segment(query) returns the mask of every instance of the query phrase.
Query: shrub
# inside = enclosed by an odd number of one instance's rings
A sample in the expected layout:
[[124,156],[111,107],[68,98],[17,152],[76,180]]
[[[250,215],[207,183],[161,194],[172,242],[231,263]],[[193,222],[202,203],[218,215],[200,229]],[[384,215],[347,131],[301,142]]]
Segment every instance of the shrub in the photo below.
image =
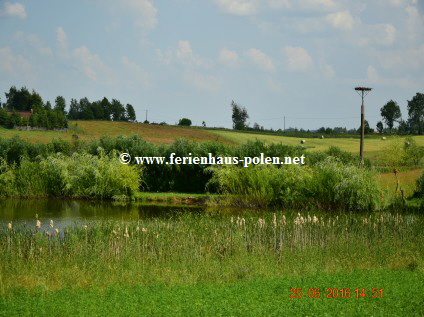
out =
[[19,168],[14,168],[1,163],[0,168],[0,196],[45,197],[64,197],[87,198],[109,199],[115,196],[131,196],[137,191],[141,180],[141,171],[140,167],[120,164],[116,154],[106,155],[99,150],[99,156],[94,156],[87,153],[74,153],[71,157],[60,154],[51,155],[45,158],[40,156],[32,161],[24,157]]
[[372,211],[380,207],[381,193],[371,171],[351,165],[344,165],[333,158],[329,158],[313,167],[294,165],[286,165],[281,167],[256,165],[247,168],[232,166],[212,167],[213,177],[208,185],[216,186],[220,192],[227,196],[227,201],[231,204],[262,206],[278,206],[286,208],[306,208],[314,206],[330,209],[338,209]]
[[186,118],[182,118],[181,120],[180,118],[178,125],[183,126],[191,126],[192,122],[190,119]]

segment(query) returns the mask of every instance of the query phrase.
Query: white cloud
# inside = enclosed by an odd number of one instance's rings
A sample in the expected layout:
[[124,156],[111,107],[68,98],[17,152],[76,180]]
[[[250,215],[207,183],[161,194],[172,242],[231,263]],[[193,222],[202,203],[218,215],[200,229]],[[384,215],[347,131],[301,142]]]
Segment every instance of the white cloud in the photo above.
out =
[[81,47],[74,49],[72,53],[73,58],[77,61],[77,68],[85,74],[89,78],[93,81],[111,82],[111,73],[107,66],[104,64],[99,56],[90,52],[86,46],[81,46]]
[[343,30],[352,30],[356,23],[355,19],[353,17],[349,12],[350,11],[339,11],[341,12],[332,13],[327,15],[326,17],[326,21],[332,25],[335,28]]
[[367,77],[370,84],[375,85],[390,86],[401,87],[405,89],[416,89],[419,87],[416,82],[408,78],[390,78],[386,76],[382,77],[380,75],[375,67],[370,65],[367,69]]
[[118,22],[122,16],[125,18],[126,22],[133,23],[134,27],[143,33],[154,29],[158,23],[158,17],[157,19],[158,10],[155,6],[153,0],[123,0],[119,1],[111,0],[96,0],[98,4],[101,8],[107,8],[114,18],[110,22],[106,29],[111,30],[115,30],[119,27],[120,23]]
[[0,48],[0,70],[9,73],[13,75],[23,74],[24,75],[30,75],[32,68],[31,64],[26,58],[21,55],[15,55],[12,50],[8,47]]
[[286,9],[291,7],[290,1],[288,0],[268,0],[268,4],[270,8],[275,9]]
[[123,56],[121,60],[122,65],[124,66],[124,70],[126,71],[126,74],[129,74],[129,79],[126,75],[126,79],[130,81],[132,83],[136,82],[140,82],[145,86],[150,86],[151,84],[150,79],[148,74],[141,66],[130,60],[127,56]]
[[62,27],[58,27],[56,30],[56,36],[59,46],[60,52],[61,54],[66,56],[68,53],[68,39],[66,34],[63,28]]
[[143,29],[151,29],[155,28],[158,22],[157,17],[157,10],[152,1],[150,0],[126,0],[121,2],[123,5],[127,5],[129,8],[137,17],[135,21],[135,25]]
[[275,92],[279,93],[283,92],[283,90],[280,82],[273,80],[275,79],[269,78],[268,78],[266,82],[269,89]]
[[332,0],[299,0],[298,3],[302,8],[307,9],[316,9],[325,11],[336,8],[336,3]]
[[405,9],[405,11],[407,15],[406,26],[407,24],[407,36],[411,41],[415,41],[421,36],[422,36],[424,29],[424,18],[421,16],[419,11],[417,7],[413,5],[408,5]]
[[406,71],[410,72],[424,68],[424,44],[420,46],[415,48],[407,48],[409,49],[402,48],[399,52],[399,50],[395,51],[379,53],[377,57],[381,65],[384,69],[393,70],[397,72]]
[[252,0],[215,0],[215,2],[221,9],[223,11],[227,13],[237,15],[244,16],[256,14],[258,9],[258,1]]
[[237,53],[237,52],[229,50],[225,48],[222,48],[219,53],[219,59],[221,63],[226,65],[229,66],[237,66],[239,63],[239,57]]
[[285,47],[283,50],[283,54],[285,55],[287,68],[291,71],[306,71],[312,68],[313,64],[313,60],[305,49],[301,47]]
[[264,53],[258,49],[254,48],[250,48],[246,53],[246,54],[251,61],[256,65],[263,70],[268,71],[274,71],[277,69],[276,68],[271,58]]
[[321,66],[321,68],[324,78],[329,79],[331,79],[335,77],[335,73],[334,69],[331,65],[324,63],[322,63]]
[[14,17],[18,17],[23,19],[26,18],[27,14],[26,13],[25,7],[24,5],[19,3],[15,3],[5,2],[4,4],[4,8],[1,13],[1,15],[9,16]]
[[379,24],[372,27],[375,29],[376,41],[380,44],[389,46],[393,44],[395,42],[396,38],[396,33],[397,33],[396,29],[393,25],[389,24]]
[[194,71],[186,71],[183,76],[187,81],[196,87],[202,90],[213,92],[218,91],[222,85],[221,81],[217,78],[213,76],[206,76]]
[[191,45],[189,41],[182,40],[178,42],[178,46],[172,49],[168,49],[165,53],[160,50],[157,50],[158,57],[162,62],[166,64],[170,64],[174,62],[177,62],[187,67],[204,67],[206,68],[211,66],[211,62],[207,61],[208,60],[202,58],[198,55],[193,52]]
[[19,31],[14,34],[14,38],[20,42],[30,46],[36,49],[40,55],[50,56],[53,54],[52,49],[44,45],[41,40],[40,40],[36,34],[24,34],[24,32],[20,31]]
[[102,60],[99,55],[92,53],[86,45],[74,49],[70,48],[68,37],[63,27],[58,27],[56,30],[56,37],[59,47],[58,56],[64,60],[72,63],[76,69],[84,74],[86,77],[95,82],[99,82],[109,84],[114,80],[110,69]]

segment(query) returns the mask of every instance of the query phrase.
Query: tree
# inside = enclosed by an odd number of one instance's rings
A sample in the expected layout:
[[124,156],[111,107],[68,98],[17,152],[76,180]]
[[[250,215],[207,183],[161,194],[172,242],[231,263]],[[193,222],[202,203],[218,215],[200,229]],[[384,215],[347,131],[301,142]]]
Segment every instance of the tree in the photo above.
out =
[[424,94],[420,93],[416,93],[412,100],[408,101],[408,106],[407,104],[409,118],[408,123],[410,128],[410,132],[414,134],[423,134],[424,132]]
[[69,112],[68,114],[68,118],[71,120],[75,120],[79,119],[80,110],[80,106],[77,100],[75,99],[71,99]]
[[15,86],[13,86],[9,89],[9,93],[5,93],[6,97],[6,108],[10,111],[30,111],[31,107],[31,94],[26,87],[22,87],[19,91]]
[[395,101],[391,100],[385,104],[380,110],[381,111],[381,115],[389,128],[390,132],[392,130],[394,123],[394,122],[398,121],[401,117],[401,113],[400,109],[398,105]]
[[136,114],[134,109],[132,105],[131,104],[127,104],[126,107],[126,120],[129,121],[135,121],[136,119]]
[[115,99],[113,99],[111,105],[112,113],[112,117],[113,121],[124,121],[125,119],[125,109],[121,102]]
[[409,133],[410,131],[410,129],[407,122],[403,120],[401,120],[399,124],[398,131],[398,133],[404,135]]
[[6,126],[8,122],[9,118],[9,115],[6,109],[0,108],[0,126]]
[[384,124],[380,121],[379,121],[376,126],[378,133],[382,133],[384,128],[383,125]]
[[249,117],[246,108],[245,108],[233,101],[231,102],[232,112],[233,129],[238,130],[242,130],[246,128],[246,121]]
[[364,134],[374,133],[373,132],[375,131],[371,128],[370,127],[369,122],[366,120],[365,119],[364,126]]
[[62,112],[62,113],[66,114],[65,110],[66,108],[66,103],[65,98],[61,96],[57,96],[55,100],[55,103],[54,110],[58,112]]
[[80,110],[79,119],[90,120],[96,119],[95,118],[93,112],[91,108],[91,103],[86,96],[85,98],[81,98],[79,102],[80,108]]
[[182,118],[181,120],[180,118],[178,125],[183,126],[191,126],[192,122],[190,119],[186,118]]
[[109,101],[105,96],[100,103],[103,109],[103,117],[102,119],[111,121],[112,110],[112,107]]
[[[374,133],[373,132],[375,131],[371,128],[370,127],[369,122],[366,120],[364,120],[364,134]],[[361,127],[359,127],[357,131],[358,131],[359,135],[361,132]]]

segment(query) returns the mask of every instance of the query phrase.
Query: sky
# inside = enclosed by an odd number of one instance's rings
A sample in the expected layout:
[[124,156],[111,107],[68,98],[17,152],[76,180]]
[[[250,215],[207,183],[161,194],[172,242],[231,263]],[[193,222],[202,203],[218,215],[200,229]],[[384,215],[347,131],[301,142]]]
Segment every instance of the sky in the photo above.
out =
[[380,108],[390,100],[396,101],[400,106],[403,118],[407,119],[407,102],[418,92],[424,93],[424,0],[296,0],[74,0],[0,1],[0,101],[6,102],[5,94],[11,86],[33,88],[47,101],[53,102],[57,95],[65,97],[68,107],[71,98],[79,99],[87,96],[91,102],[105,97],[134,105],[138,121],[147,120],[174,124],[184,117],[190,118],[194,125],[201,125],[204,120],[207,126],[232,128],[231,100],[248,109],[250,127],[256,122],[266,128],[284,128],[284,116],[287,128],[317,129],[323,126],[355,128],[360,126],[360,97],[353,88],[357,86],[366,86],[374,88],[365,99],[365,116],[373,128],[380,119]]

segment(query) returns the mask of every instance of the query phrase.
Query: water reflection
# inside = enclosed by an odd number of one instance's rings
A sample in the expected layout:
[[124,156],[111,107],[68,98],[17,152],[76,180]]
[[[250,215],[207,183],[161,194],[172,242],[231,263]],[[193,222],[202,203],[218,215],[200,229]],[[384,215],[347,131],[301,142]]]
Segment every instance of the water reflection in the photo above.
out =
[[9,199],[5,200],[0,200],[0,222],[5,223],[12,221],[14,223],[35,223],[36,216],[47,225],[51,218],[55,224],[63,225],[67,224],[108,219],[111,220],[134,220],[146,218],[163,217],[171,217],[176,214],[182,212],[202,212],[205,208],[198,206],[187,206],[148,204],[117,202],[88,201],[76,200],[47,200],[43,199],[37,200],[14,200]]

